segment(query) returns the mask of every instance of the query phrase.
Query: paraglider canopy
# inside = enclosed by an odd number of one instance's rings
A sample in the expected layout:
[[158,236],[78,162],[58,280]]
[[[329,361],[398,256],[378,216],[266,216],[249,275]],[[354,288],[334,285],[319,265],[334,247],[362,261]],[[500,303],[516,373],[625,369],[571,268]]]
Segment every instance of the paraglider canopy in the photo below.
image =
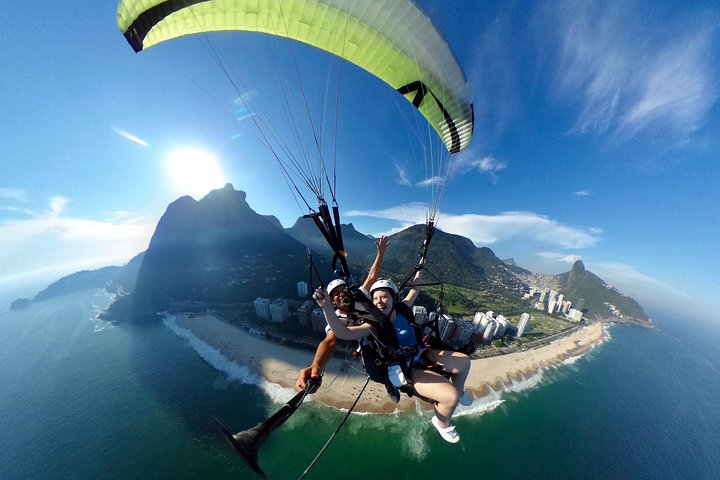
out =
[[191,34],[227,30],[236,30],[269,34],[294,39],[334,54],[368,71],[394,88],[417,108],[441,138],[449,153],[457,153],[468,145],[473,131],[473,107],[464,75],[450,47],[427,17],[412,0],[132,0],[120,0],[117,14],[118,26],[133,49],[137,52],[169,39]]

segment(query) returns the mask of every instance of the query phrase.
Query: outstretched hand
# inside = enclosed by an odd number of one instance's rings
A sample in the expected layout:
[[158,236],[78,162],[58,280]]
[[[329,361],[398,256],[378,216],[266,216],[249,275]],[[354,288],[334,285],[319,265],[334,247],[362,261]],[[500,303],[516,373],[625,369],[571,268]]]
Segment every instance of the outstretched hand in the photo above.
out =
[[313,298],[320,307],[324,309],[330,301],[329,297],[325,291],[322,287],[318,287],[313,294]]
[[384,254],[388,247],[390,243],[389,239],[386,235],[381,235],[380,239],[376,242],[376,246],[379,254],[384,255]]

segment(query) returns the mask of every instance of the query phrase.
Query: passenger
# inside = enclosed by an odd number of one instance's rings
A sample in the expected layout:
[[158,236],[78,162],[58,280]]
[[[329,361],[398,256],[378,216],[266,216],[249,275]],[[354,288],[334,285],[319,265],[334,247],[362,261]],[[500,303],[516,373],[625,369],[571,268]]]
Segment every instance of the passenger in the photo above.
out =
[[[469,406],[472,402],[464,392],[464,386],[471,365],[470,358],[464,353],[427,348],[425,352],[427,360],[441,366],[444,373],[450,375],[449,379],[445,376],[418,363],[412,358],[406,358],[411,375],[409,379],[405,379],[415,390],[420,395],[434,401],[434,415],[431,421],[444,440],[455,444],[461,438],[450,421],[458,403]],[[418,270],[414,278],[411,289],[401,302],[407,307],[399,308],[395,305],[399,300],[399,294],[396,286],[390,280],[379,280],[372,285],[370,291],[372,303],[390,319],[400,347],[417,347],[419,342],[411,325],[413,318],[407,318],[400,310],[407,312],[415,301],[419,293],[418,282],[422,270]],[[371,335],[379,334],[371,324],[367,323],[356,326],[348,326],[334,311],[328,296],[322,289],[317,289],[313,296],[321,308],[330,327],[337,337],[346,340],[358,340]],[[404,380],[391,372],[390,378],[396,383]]]
[[[323,371],[333,356],[335,351],[337,338],[329,326],[326,326],[326,335],[317,348],[312,364],[308,367],[301,369],[295,387],[298,392],[305,389],[307,382],[311,377],[319,383],[308,393],[314,393],[320,387]],[[349,322],[349,314],[350,300],[348,296],[347,285],[343,279],[337,279],[330,282],[327,286],[327,295],[336,309],[334,314],[345,323]],[[378,242],[376,242],[377,254],[366,279],[360,289],[365,295],[369,296],[369,289],[377,279],[384,255],[390,242],[386,236],[381,236]],[[400,399],[399,391],[392,385],[385,385],[392,402],[398,403]],[[356,310],[364,310],[363,305],[356,305]]]

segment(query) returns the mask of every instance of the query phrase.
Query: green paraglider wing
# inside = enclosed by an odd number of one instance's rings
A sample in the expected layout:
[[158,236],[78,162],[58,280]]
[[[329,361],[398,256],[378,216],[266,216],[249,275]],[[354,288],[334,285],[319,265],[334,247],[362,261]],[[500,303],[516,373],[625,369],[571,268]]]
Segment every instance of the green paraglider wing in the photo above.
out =
[[456,153],[468,145],[473,131],[473,107],[464,75],[452,51],[430,20],[411,0],[121,0],[118,7],[117,18],[119,28],[136,52],[167,40],[189,34],[225,30],[238,30],[264,33],[293,39],[329,52],[357,65],[386,82],[409,100],[426,118],[441,138],[450,153]]

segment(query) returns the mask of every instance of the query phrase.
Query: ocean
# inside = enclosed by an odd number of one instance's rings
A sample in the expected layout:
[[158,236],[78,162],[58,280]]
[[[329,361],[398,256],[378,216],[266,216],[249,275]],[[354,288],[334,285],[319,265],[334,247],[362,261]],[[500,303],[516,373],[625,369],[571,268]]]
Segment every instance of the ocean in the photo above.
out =
[[[620,325],[609,327],[610,339],[582,357],[571,360],[477,403],[470,412],[455,419],[462,443],[446,444],[431,427],[428,414],[352,415],[306,478],[381,479],[455,478],[532,479],[720,479],[720,331],[692,321],[655,315],[656,331]],[[114,326],[95,318],[112,300],[104,291],[86,291],[36,304],[25,310],[0,313],[0,479],[221,479],[256,478],[215,431],[211,418],[215,415],[234,430],[249,428],[275,412],[294,392],[264,386],[261,380],[173,327],[173,322]],[[284,425],[272,433],[260,451],[260,463],[270,479],[297,479],[336,428],[345,413],[306,401]]]

